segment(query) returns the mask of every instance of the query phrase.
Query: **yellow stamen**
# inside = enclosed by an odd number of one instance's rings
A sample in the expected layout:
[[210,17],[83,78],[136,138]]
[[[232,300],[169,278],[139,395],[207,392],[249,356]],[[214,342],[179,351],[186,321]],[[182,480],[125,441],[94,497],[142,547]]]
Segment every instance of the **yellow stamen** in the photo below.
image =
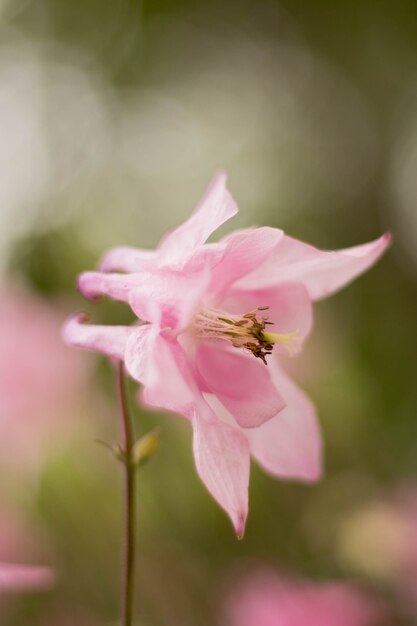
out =
[[281,345],[287,350],[289,355],[293,356],[299,352],[300,348],[300,340],[299,331],[297,330],[288,333],[282,334],[275,333],[263,332],[263,336],[268,343],[275,345]]
[[282,345],[288,352],[292,356],[300,350],[300,340],[298,331],[282,334],[265,332],[266,324],[272,324],[267,317],[259,313],[268,310],[268,306],[259,306],[253,311],[243,314],[229,314],[216,309],[206,308],[200,310],[194,321],[194,326],[198,336],[204,339],[214,340],[219,339],[228,340],[235,347],[247,350],[267,364],[266,356],[272,353],[273,345]]

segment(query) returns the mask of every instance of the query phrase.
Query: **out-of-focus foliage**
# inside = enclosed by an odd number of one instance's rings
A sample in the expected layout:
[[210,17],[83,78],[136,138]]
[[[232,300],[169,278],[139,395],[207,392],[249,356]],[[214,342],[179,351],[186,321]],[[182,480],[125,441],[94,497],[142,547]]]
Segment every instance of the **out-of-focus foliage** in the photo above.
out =
[[[398,576],[380,576],[363,552],[359,565],[357,557],[370,526],[357,524],[358,514],[406,485],[409,492],[417,482],[416,293],[417,257],[417,8],[414,2],[326,0],[228,0],[123,0],[0,0],[0,271],[2,283],[23,282],[63,317],[77,307],[89,310],[96,320],[127,322],[131,315],[122,306],[85,304],[74,290],[77,272],[92,267],[106,247],[121,244],[153,247],[161,234],[187,216],[217,167],[228,169],[231,189],[241,208],[237,226],[272,225],[323,248],[337,248],[367,241],[390,229],[394,235],[394,247],[378,266],[344,292],[317,306],[315,332],[302,356],[287,364],[317,404],[326,446],[326,475],[319,485],[310,487],[273,481],[255,467],[251,479],[250,514],[245,541],[237,543],[228,522],[198,481],[193,466],[188,425],[178,417],[134,409],[138,434],[160,425],[162,442],[156,456],[139,471],[138,562],[137,603],[141,626],[219,626],[223,589],[229,574],[263,561],[298,578],[348,578],[387,604],[386,624],[417,624],[417,611],[408,589],[398,589]],[[0,542],[0,560],[53,564],[57,572],[58,585],[49,593],[0,598],[1,625],[13,626],[114,624],[118,614],[121,497],[119,465],[94,439],[116,441],[118,428],[111,366],[97,359],[93,377],[48,423],[54,437],[43,431],[42,462],[34,477],[21,467],[1,466],[0,521],[16,519]],[[383,570],[397,572],[399,554],[392,545]],[[376,507],[377,529],[392,528],[383,515],[385,509]],[[1,446],[11,445],[3,428]],[[387,530],[380,541],[386,545],[392,534]],[[24,383],[16,393],[26,394]],[[24,349],[16,357],[26,360]]]

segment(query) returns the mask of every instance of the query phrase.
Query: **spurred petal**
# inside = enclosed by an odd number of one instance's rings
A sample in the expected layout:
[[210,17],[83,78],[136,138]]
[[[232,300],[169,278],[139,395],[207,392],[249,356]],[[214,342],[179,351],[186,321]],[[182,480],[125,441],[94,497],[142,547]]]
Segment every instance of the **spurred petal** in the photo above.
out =
[[100,352],[110,357],[123,360],[127,341],[132,328],[125,326],[115,326],[91,325],[87,323],[88,316],[84,314],[77,314],[68,320],[63,329],[63,337],[66,343],[78,347]]
[[18,591],[47,589],[53,585],[55,577],[52,569],[48,567],[35,566],[4,563],[0,563],[0,592]]
[[[233,289],[227,293],[227,297],[220,305],[221,309],[237,314],[251,311],[260,306],[269,306],[265,313],[272,325],[267,327],[267,331],[284,334],[296,331],[301,342],[307,337],[311,330],[313,321],[313,311],[310,297],[305,286],[300,283],[283,283],[269,288],[246,290]],[[274,351],[279,350],[279,346],[275,346]]]
[[284,408],[285,403],[282,397],[272,383],[268,369],[261,361],[234,348],[225,347],[221,341],[216,342],[202,342],[198,349],[196,357],[196,366],[203,381],[204,389],[217,397],[223,405],[233,416],[238,424],[244,428],[253,428],[258,426],[271,418]]
[[241,281],[240,288],[259,288],[276,284],[282,282],[300,282],[306,286],[311,298],[315,300],[328,296],[343,287],[374,264],[390,244],[391,237],[388,233],[373,242],[337,251],[323,251],[295,239],[285,236],[277,247],[271,258],[263,266]]
[[193,419],[193,447],[195,460],[198,473],[208,490],[218,503],[229,515],[239,538],[243,537],[248,510],[248,490],[250,463],[249,447],[247,440],[243,434],[236,429],[223,423],[216,419],[207,417],[195,412]]
[[215,293],[220,295],[226,291],[228,287],[238,280],[254,270],[265,262],[272,254],[283,236],[283,232],[278,229],[267,227],[246,229],[234,233],[224,238],[221,242],[225,247],[223,257],[213,270],[212,274],[211,289]]
[[139,272],[150,269],[155,264],[156,258],[156,252],[152,250],[140,249],[127,246],[112,248],[104,255],[100,262],[99,267],[102,272]]
[[307,397],[282,370],[272,359],[270,366],[275,384],[282,394],[287,406],[275,417],[258,428],[245,431],[250,443],[251,452],[260,464],[269,472],[280,477],[298,479],[309,482],[318,480],[321,474],[321,438],[313,404]]
[[210,235],[222,224],[238,212],[238,208],[226,187],[226,173],[220,172],[215,177],[211,183],[205,195],[190,218],[180,226],[163,238],[158,249],[159,262],[161,266],[168,266],[181,270],[197,249],[204,244]]
[[144,281],[149,280],[150,274],[144,273],[125,274],[94,272],[83,272],[78,279],[78,287],[82,294],[88,299],[95,299],[101,296],[107,296],[121,301],[128,302],[130,293],[134,287],[138,286]]

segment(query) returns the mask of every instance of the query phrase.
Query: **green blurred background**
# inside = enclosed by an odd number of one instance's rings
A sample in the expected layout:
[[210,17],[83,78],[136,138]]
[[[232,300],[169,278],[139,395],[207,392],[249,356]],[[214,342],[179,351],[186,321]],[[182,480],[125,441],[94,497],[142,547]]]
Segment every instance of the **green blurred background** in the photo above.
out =
[[[412,490],[416,479],[417,427],[416,275],[417,266],[417,4],[411,1],[247,0],[0,0],[0,271],[6,284],[18,280],[66,315],[81,307],[105,322],[127,321],[130,315],[119,305],[84,303],[74,290],[76,273],[93,267],[106,248],[123,243],[153,248],[162,234],[189,215],[217,168],[228,170],[230,188],[240,207],[240,215],[221,231],[258,224],[281,227],[294,236],[326,249],[357,245],[392,230],[395,244],[377,267],[337,296],[316,306],[316,328],[302,355],[288,366],[316,403],[325,441],[325,478],[313,487],[275,481],[252,466],[249,518],[245,540],[237,543],[227,517],[206,493],[194,470],[188,425],[179,417],[134,409],[138,432],[161,425],[161,449],[139,475],[137,607],[141,626],[223,626],[219,617],[224,589],[239,570],[263,561],[299,577],[353,579],[388,604],[388,623],[405,626],[417,622],[396,585],[397,569],[374,558],[387,543],[384,538],[366,556],[358,513],[404,489]],[[101,359],[85,355],[94,371],[88,382],[90,397],[56,416],[54,445],[46,445],[37,473],[0,465],[1,509],[14,510],[40,537],[33,555],[54,565],[59,581],[52,592],[5,598],[1,624],[43,626],[113,624],[117,623],[121,508],[121,469],[96,439],[116,441],[118,428],[111,366]],[[58,434],[65,420],[81,425],[77,435]]]

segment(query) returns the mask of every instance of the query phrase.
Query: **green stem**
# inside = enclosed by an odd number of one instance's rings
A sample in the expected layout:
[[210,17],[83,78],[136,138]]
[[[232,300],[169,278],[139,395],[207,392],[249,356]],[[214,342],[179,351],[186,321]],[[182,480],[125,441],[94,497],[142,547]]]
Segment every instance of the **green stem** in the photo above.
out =
[[117,373],[117,385],[119,400],[121,424],[123,437],[124,461],[123,459],[124,473],[124,543],[123,566],[121,600],[121,626],[132,626],[134,590],[135,558],[135,468],[131,460],[134,441],[134,436],[127,398],[126,385],[123,362],[119,362]]

